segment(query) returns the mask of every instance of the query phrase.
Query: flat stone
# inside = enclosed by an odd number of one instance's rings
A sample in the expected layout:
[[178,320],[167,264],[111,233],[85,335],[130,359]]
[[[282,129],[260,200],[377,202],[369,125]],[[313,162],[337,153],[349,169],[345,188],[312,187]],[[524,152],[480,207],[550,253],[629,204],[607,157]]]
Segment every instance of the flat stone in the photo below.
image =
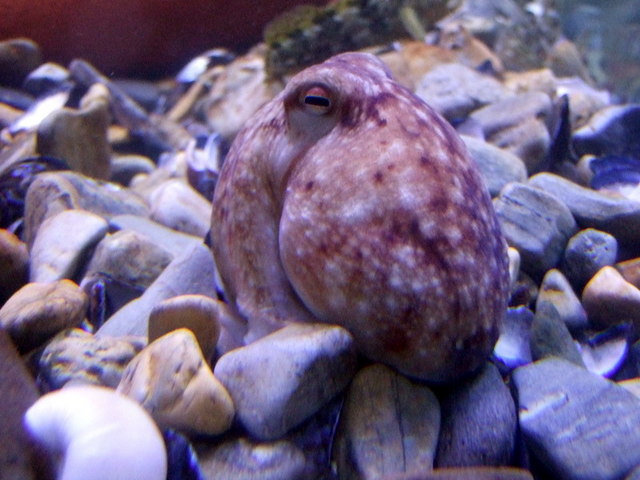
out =
[[145,235],[129,230],[121,230],[105,237],[98,244],[86,269],[85,278],[90,278],[94,275],[105,274],[118,281],[144,289],[151,285],[171,261],[173,257],[169,252]]
[[545,274],[541,285],[536,303],[536,310],[541,309],[544,303],[549,303],[555,308],[560,318],[571,332],[586,328],[589,324],[586,313],[579,299],[575,293],[570,283],[560,270],[552,269]]
[[217,446],[199,453],[199,462],[201,470],[207,480],[302,480],[305,472],[305,458],[303,452],[292,443],[287,441],[279,441],[267,443],[256,443],[244,438],[229,440]]
[[156,167],[155,163],[148,157],[140,155],[128,154],[130,155],[117,155],[112,158],[111,163],[111,175],[110,180],[121,185],[128,186],[133,178],[139,174],[150,174]]
[[523,184],[511,183],[504,187],[500,194],[494,202],[495,209],[502,228],[503,233],[509,245],[517,249],[521,255],[522,269],[536,277],[542,277],[547,270],[556,266],[560,260],[567,242],[577,229],[574,218],[568,208],[554,196],[543,191]]
[[602,268],[589,282],[585,287],[582,296],[582,302],[591,322],[596,326],[603,328],[627,322],[634,326],[637,332],[640,328],[640,290],[625,280],[615,268],[608,266]]
[[15,235],[7,230],[0,229],[0,305],[4,303],[7,299],[28,281],[29,257],[27,246]]
[[142,199],[136,194],[115,184],[97,181],[73,172],[48,172],[39,174],[29,187],[25,201],[24,228],[24,240],[27,244],[31,245],[39,227],[45,219],[62,211],[72,209],[86,210],[96,214],[108,220],[114,216],[124,214],[148,216],[148,208]]
[[566,325],[554,304],[550,302],[542,302],[536,310],[534,318],[531,327],[531,352],[534,360],[550,357],[559,357],[569,361],[579,366],[584,367],[583,361],[579,351]]
[[384,475],[430,470],[433,465],[440,427],[440,408],[437,398],[427,386],[415,383],[400,374],[381,364],[375,364],[361,370],[354,378],[347,392],[334,445],[333,453],[340,478],[377,479]]
[[517,425],[516,405],[497,368],[492,364],[488,363],[478,375],[455,386],[439,397],[442,410],[442,422],[436,460],[437,467],[507,466],[513,462]]
[[539,171],[544,168],[546,158],[551,145],[551,138],[547,127],[545,123],[537,118],[530,118],[521,123],[497,132],[488,139],[491,143],[515,155],[522,160],[529,173],[533,173]]
[[439,113],[449,120],[455,120],[465,118],[474,110],[497,101],[508,95],[507,90],[494,78],[458,63],[450,63],[437,66],[424,75],[419,81],[415,89],[415,94],[426,102]]
[[4,330],[0,328],[0,363],[2,367],[0,371],[0,391],[2,391],[2,415],[0,415],[0,480],[34,480],[38,478],[54,478],[51,471],[47,477],[35,475],[39,472],[43,476],[45,466],[41,455],[35,455],[36,451],[24,428],[23,417],[26,411],[39,397],[38,388],[26,368],[10,338]]
[[204,198],[194,189],[182,180],[172,179],[161,184],[150,194],[151,218],[161,224],[178,231],[203,238],[210,228],[212,203]]
[[[107,180],[110,176],[110,166],[111,150],[107,137],[107,129],[110,123],[108,92],[106,98],[94,99],[82,108],[78,110],[65,107],[45,118],[38,127],[37,136],[37,149],[40,154],[65,160],[71,169],[93,178]],[[105,89],[102,85],[96,84],[91,89]]]
[[516,369],[512,376],[519,400],[519,416],[522,433],[531,453],[549,469],[555,478],[570,480],[610,480],[622,478],[640,463],[640,430],[636,427],[640,421],[640,400],[622,387],[571,363],[557,358],[550,358]]
[[144,216],[130,215],[118,215],[110,219],[110,227],[117,230],[128,230],[145,236],[158,246],[168,251],[175,257],[180,255],[187,249],[193,248],[195,244],[202,244],[202,238],[173,230],[158,223]]
[[562,263],[562,269],[568,279],[577,292],[581,292],[584,287],[591,278],[604,266],[613,265],[617,257],[618,247],[618,243],[615,237],[605,232],[591,228],[588,228],[580,231],[571,238],[567,245]]
[[31,249],[30,276],[30,282],[50,282],[66,278],[71,279],[75,278],[88,252],[106,235],[108,228],[107,222],[101,217],[90,212],[72,209],[63,211],[43,221],[37,233]]
[[24,90],[37,97],[49,93],[58,88],[61,88],[65,82],[69,81],[69,71],[61,65],[53,62],[46,62],[30,72],[25,79],[22,86]]
[[594,114],[587,124],[573,133],[572,145],[578,155],[592,154],[598,156],[611,155],[630,156],[638,158],[640,154],[640,141],[635,133],[640,125],[640,105],[636,104],[608,106]]
[[192,331],[197,340],[205,358],[210,358],[213,354],[220,335],[220,317],[226,313],[222,311],[226,305],[218,300],[202,295],[181,295],[164,300],[153,308],[149,316],[148,337],[150,342],[178,328],[186,328]]
[[244,347],[229,351],[218,360],[214,372],[230,393],[236,407],[238,420],[253,437],[262,440],[271,440],[279,438],[315,413],[334,396],[345,388],[355,372],[356,353],[352,336],[344,328],[317,324],[291,324]]
[[189,329],[178,329],[161,337],[148,345],[127,365],[116,391],[136,400],[147,410],[162,429],[171,428],[190,434],[217,435],[229,429],[234,416],[234,406],[230,396],[222,384],[216,379],[203,356],[196,339]]
[[436,469],[430,472],[409,474],[405,475],[392,475],[383,477],[379,480],[533,480],[533,477],[529,471],[515,468],[503,467],[469,467],[465,468],[450,468]]
[[38,364],[39,381],[44,382],[51,391],[61,388],[68,382],[107,386],[105,387],[116,388],[122,376],[124,369],[132,359],[145,345],[144,339],[137,337],[103,338],[96,338],[88,332],[78,329],[70,329],[62,332],[52,339],[40,356]]
[[50,283],[28,283],[15,293],[0,309],[0,326],[6,330],[16,344],[21,354],[39,346],[62,330],[77,326],[83,321],[88,302],[86,295],[75,283],[69,280],[61,280]]
[[463,135],[462,138],[469,152],[471,157],[478,167],[480,171],[492,197],[497,196],[506,184],[512,182],[522,182],[526,181],[527,175],[526,167],[520,158],[506,150],[497,147],[482,140],[472,137]]
[[640,203],[622,197],[612,196],[584,187],[551,173],[540,173],[529,178],[528,185],[541,189],[553,195],[562,201],[571,211],[579,225],[583,228],[591,227],[612,234],[621,244],[632,244],[640,239]]
[[215,266],[210,251],[202,244],[193,244],[171,261],[171,262],[139,298],[134,299],[116,312],[96,332],[96,336],[116,336],[131,335],[146,336],[148,332],[148,319],[153,308],[162,301],[175,296],[186,294],[199,294],[208,296],[212,298],[216,298],[215,281]]

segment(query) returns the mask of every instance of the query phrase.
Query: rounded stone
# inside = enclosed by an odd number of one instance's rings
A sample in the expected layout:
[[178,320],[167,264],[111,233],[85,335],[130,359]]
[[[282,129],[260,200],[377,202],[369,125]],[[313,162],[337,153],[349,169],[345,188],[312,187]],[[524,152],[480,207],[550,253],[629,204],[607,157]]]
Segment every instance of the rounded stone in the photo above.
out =
[[7,230],[0,229],[0,305],[4,303],[7,299],[28,281],[29,256],[26,245],[15,235]]
[[571,331],[583,329],[589,325],[586,313],[573,289],[564,275],[558,269],[551,269],[545,275],[541,284],[536,304],[536,310],[542,307],[542,303],[549,303],[557,310],[559,317]]
[[62,330],[77,326],[83,321],[88,303],[87,295],[73,282],[67,279],[49,283],[28,283],[16,292],[0,309],[0,327],[5,328],[21,352],[26,352],[41,345]]
[[564,253],[564,257],[562,263],[562,269],[568,279],[577,292],[581,292],[584,287],[591,278],[602,268],[606,266],[613,265],[617,257],[618,247],[618,243],[615,237],[605,232],[591,228],[588,228],[580,231],[570,238]]
[[149,317],[148,337],[150,343],[163,335],[179,328],[186,328],[192,331],[198,341],[205,358],[211,358],[219,338],[221,329],[220,320],[224,306],[222,302],[203,295],[181,295],[163,301],[153,308]]
[[173,428],[189,434],[217,435],[226,431],[231,425],[235,412],[233,402],[224,386],[216,379],[203,356],[196,339],[189,329],[178,329],[159,338],[142,350],[128,365],[117,388],[118,392],[137,400],[152,416],[162,428]]
[[177,179],[172,179],[161,184],[150,194],[151,218],[159,223],[178,231],[201,237],[205,236],[210,227],[211,204],[187,183]]

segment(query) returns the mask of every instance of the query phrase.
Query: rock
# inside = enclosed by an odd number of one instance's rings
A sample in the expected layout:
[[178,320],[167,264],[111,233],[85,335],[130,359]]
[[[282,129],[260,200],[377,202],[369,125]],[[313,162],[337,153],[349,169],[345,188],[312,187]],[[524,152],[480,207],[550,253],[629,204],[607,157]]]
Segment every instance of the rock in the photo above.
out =
[[10,86],[17,87],[21,85],[27,75],[33,70],[41,64],[42,60],[42,54],[38,45],[31,40],[24,38],[10,38],[19,35],[23,35],[27,30],[20,32],[16,32],[12,35],[1,34],[0,38],[9,39],[0,42],[0,84]]
[[602,268],[589,282],[585,287],[582,296],[582,302],[591,323],[596,326],[605,328],[614,325],[630,323],[638,333],[640,327],[640,290],[626,281],[615,268],[608,266]]
[[498,148],[487,142],[469,136],[463,135],[462,137],[471,157],[478,167],[483,177],[492,197],[497,196],[505,185],[510,182],[526,182],[527,172],[525,165],[519,157],[505,150]]
[[550,118],[552,113],[552,104],[549,96],[541,92],[532,92],[511,96],[477,110],[472,113],[467,121],[478,122],[488,142],[512,152],[523,160],[529,172],[535,172],[543,162],[550,143],[550,137],[544,121]]
[[198,245],[202,243],[202,238],[182,233],[166,227],[143,216],[131,215],[120,215],[113,217],[110,221],[110,227],[116,230],[128,230],[144,236],[163,249],[167,251],[174,257],[181,255],[185,250],[194,248],[194,245]]
[[577,156],[588,154],[599,156],[610,155],[631,156],[636,158],[640,157],[640,142],[635,134],[640,124],[640,104],[608,106],[594,114],[587,124],[573,133],[572,144]]
[[0,326],[6,330],[16,344],[21,354],[39,346],[59,332],[67,328],[75,327],[83,321],[88,301],[86,295],[76,284],[69,280],[61,280],[50,283],[31,283],[27,284],[17,291],[0,309]]
[[340,478],[378,479],[384,475],[428,471],[433,465],[440,427],[440,408],[437,398],[427,386],[415,383],[380,363],[361,369],[353,380],[347,392],[334,444],[333,455]]
[[484,369],[476,376],[446,391],[439,399],[442,410],[442,421],[436,459],[436,467],[503,466],[511,465],[514,456],[517,425],[516,408],[512,397],[497,368],[488,362]]
[[557,96],[567,95],[569,99],[571,120],[571,124],[576,128],[582,128],[597,111],[610,105],[612,101],[610,92],[606,90],[597,90],[580,78],[572,77],[574,78],[562,78],[558,79],[556,93]]
[[626,326],[615,326],[601,332],[583,335],[576,343],[584,364],[588,370],[599,375],[609,378],[614,376],[626,360],[628,352],[629,330]]
[[562,270],[577,292],[581,292],[584,287],[587,283],[598,271],[605,266],[613,265],[617,258],[618,246],[617,240],[610,234],[592,228],[588,228],[580,231],[570,239],[567,245],[562,263]]
[[563,319],[554,304],[550,302],[541,302],[535,313],[534,319],[531,326],[531,351],[533,360],[538,360],[544,358],[553,356],[562,358],[571,362],[579,366],[584,367],[584,363],[576,345]]
[[600,480],[622,478],[636,466],[640,464],[640,432],[636,427],[640,419],[640,401],[629,392],[613,383],[561,359],[550,358],[514,370],[513,379],[519,400],[519,416],[522,433],[531,453],[549,469],[551,477],[569,480]]
[[551,70],[547,68],[538,69],[523,71],[505,71],[503,84],[507,90],[516,94],[522,94],[532,92],[543,92],[551,98],[555,95],[557,84],[559,80]]
[[38,399],[39,395],[38,389],[6,332],[0,328],[0,363],[3,367],[0,371],[0,389],[3,393],[3,413],[0,417],[0,480],[34,480],[38,478],[53,478],[52,472],[45,476],[45,460],[41,452],[36,452],[33,443],[29,438],[23,424],[23,416],[30,405]]
[[195,244],[186,249],[169,264],[142,296],[130,302],[115,313],[107,321],[95,334],[99,336],[146,335],[148,331],[148,320],[153,307],[163,300],[183,294],[200,294],[215,298],[215,267],[211,254],[205,246],[200,244]]
[[192,331],[197,340],[205,358],[209,359],[213,354],[220,335],[220,317],[225,313],[221,311],[225,308],[224,303],[203,295],[182,295],[165,300],[154,306],[149,316],[148,337],[150,342],[178,328],[186,328]]
[[63,211],[44,220],[37,233],[31,249],[30,273],[29,277],[31,282],[51,282],[65,278],[75,279],[87,255],[106,234],[108,229],[108,224],[103,218],[90,212],[72,209]]
[[46,394],[27,410],[24,419],[25,425],[33,439],[57,459],[57,479],[64,480],[78,478],[99,478],[108,479],[121,478],[124,471],[127,477],[139,480],[165,480],[167,473],[167,457],[162,435],[148,414],[140,405],[108,388],[84,385],[66,388]]
[[262,440],[278,439],[308,418],[346,386],[355,372],[356,354],[352,336],[342,327],[313,324],[292,324],[244,347],[228,352],[218,360],[214,372],[230,393],[236,407],[238,420],[253,437]]
[[256,443],[243,438],[228,440],[199,454],[200,467],[207,480],[252,480],[256,479],[265,480],[304,480],[305,459],[304,454],[294,444],[283,440],[270,443]]
[[156,188],[150,196],[151,218],[159,223],[178,231],[203,238],[210,228],[211,208],[211,203],[203,197],[188,184],[178,179],[173,179],[165,182]]
[[117,391],[136,400],[148,411],[161,428],[173,428],[189,434],[216,435],[225,432],[231,425],[234,415],[234,406],[231,398],[221,383],[215,378],[202,353],[192,332],[187,329],[178,329],[152,342],[135,357],[126,368],[118,386]]
[[111,160],[111,175],[110,180],[124,186],[128,186],[133,178],[139,174],[150,174],[156,167],[155,163],[148,157],[140,155],[128,154],[130,155],[115,155]]
[[523,305],[522,307],[508,308],[505,319],[502,324],[499,338],[494,349],[493,356],[494,362],[502,372],[507,373],[514,368],[530,363],[532,361],[532,357],[530,345],[531,341],[531,327],[534,317],[533,312]]
[[540,173],[529,178],[528,185],[541,189],[555,196],[563,202],[571,211],[579,225],[583,228],[591,227],[612,234],[621,244],[632,244],[640,238],[640,203],[622,198],[609,195],[586,188],[551,173]]
[[560,260],[568,239],[575,233],[577,227],[569,209],[559,200],[554,196],[543,191],[524,184],[512,183],[506,186],[494,202],[496,212],[506,239],[509,245],[515,248],[520,252],[523,270],[537,277],[541,277],[547,270],[556,266]]
[[75,209],[87,210],[108,219],[117,215],[128,214],[148,216],[148,208],[141,198],[135,194],[114,184],[96,181],[82,175],[72,172],[51,172],[39,174],[28,189],[25,201],[24,226],[24,240],[30,246],[41,223],[47,218],[64,210]]
[[[589,325],[586,313],[577,296],[565,276],[558,269],[551,269],[545,275],[541,284],[536,304],[536,310],[543,308],[544,303],[551,304],[557,312],[560,318],[571,332],[583,329]],[[565,258],[568,256],[565,251]]]
[[63,331],[51,340],[40,356],[38,364],[39,380],[51,390],[59,389],[69,382],[98,385],[115,388],[120,381],[124,369],[134,356],[144,347],[145,343],[143,339],[132,337],[106,338],[95,338],[92,334],[76,328]]
[[449,63],[437,66],[424,75],[419,81],[415,89],[415,94],[422,99],[438,112],[450,121],[466,118],[472,111],[489,104],[502,100],[508,93],[497,79],[457,63]]
[[451,468],[437,469],[430,472],[413,474],[386,476],[380,480],[533,480],[531,473],[526,470],[506,467],[470,467],[466,468]]
[[628,260],[615,264],[614,266],[621,274],[625,280],[633,285],[637,288],[640,288],[640,258],[636,258]]
[[7,230],[0,229],[0,306],[14,293],[28,281],[29,257],[26,245],[15,235]]
[[55,90],[62,87],[69,79],[69,71],[62,66],[54,62],[48,62],[41,65],[29,73],[25,79],[22,86],[24,90],[37,97],[50,93]]
[[173,257],[169,252],[155,243],[153,239],[130,230],[120,230],[106,237],[98,244],[86,270],[85,279],[101,273],[121,282],[145,289],[153,283],[171,261]]
[[[106,98],[95,99],[79,110],[64,108],[50,115],[42,121],[38,128],[37,139],[37,150],[42,155],[64,159],[73,170],[93,178],[107,180],[110,176],[110,163],[111,151],[107,137],[107,131],[110,121],[108,94],[105,89]],[[102,85],[96,85],[91,89],[104,89]]]

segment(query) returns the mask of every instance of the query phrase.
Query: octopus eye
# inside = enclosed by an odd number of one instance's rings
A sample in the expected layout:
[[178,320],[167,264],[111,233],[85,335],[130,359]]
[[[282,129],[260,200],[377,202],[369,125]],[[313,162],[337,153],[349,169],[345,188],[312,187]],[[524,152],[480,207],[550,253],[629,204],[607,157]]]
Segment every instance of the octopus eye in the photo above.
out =
[[329,113],[332,108],[332,94],[325,88],[318,86],[314,86],[302,92],[300,99],[303,107],[306,111],[315,115],[323,115]]

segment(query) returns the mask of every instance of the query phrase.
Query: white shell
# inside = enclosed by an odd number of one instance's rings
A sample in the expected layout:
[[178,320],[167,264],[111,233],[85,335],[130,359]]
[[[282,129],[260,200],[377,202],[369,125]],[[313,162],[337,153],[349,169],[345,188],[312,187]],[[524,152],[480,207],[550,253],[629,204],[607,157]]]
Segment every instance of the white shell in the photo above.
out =
[[152,419],[142,407],[134,401],[108,388],[92,386],[71,386],[42,396],[25,414],[24,423],[33,438],[55,457],[61,458],[58,468],[57,480],[118,480],[125,479],[148,480],[165,480],[167,468],[166,450],[162,436]]

